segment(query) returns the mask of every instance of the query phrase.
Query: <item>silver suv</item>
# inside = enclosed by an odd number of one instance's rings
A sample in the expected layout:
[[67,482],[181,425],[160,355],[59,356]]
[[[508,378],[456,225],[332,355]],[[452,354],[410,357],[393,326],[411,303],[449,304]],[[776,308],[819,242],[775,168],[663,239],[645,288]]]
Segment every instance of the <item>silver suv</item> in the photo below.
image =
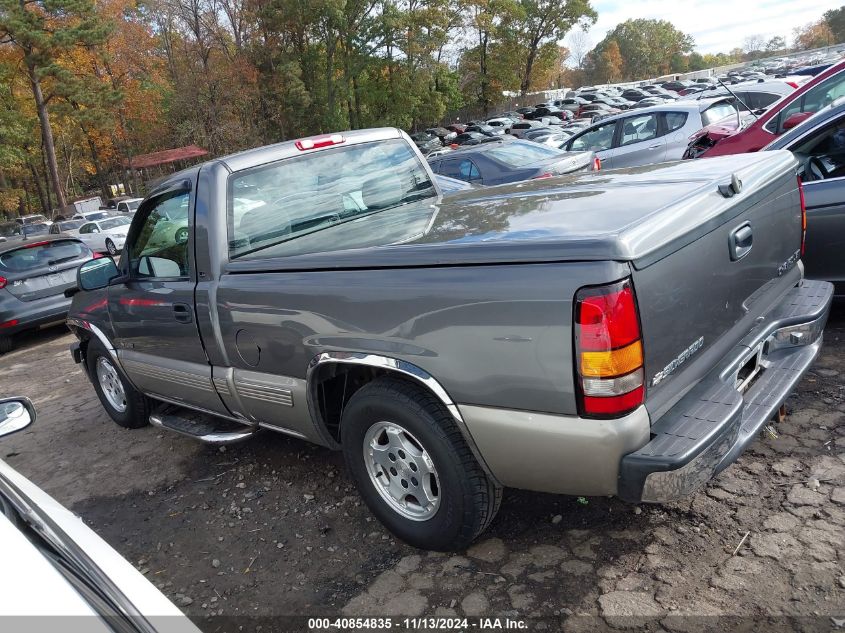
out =
[[738,114],[730,98],[725,98],[685,102],[674,102],[630,111],[603,119],[573,136],[562,148],[568,151],[594,151],[605,169],[637,166],[682,159],[690,137],[704,127],[718,122],[728,126],[740,125]]

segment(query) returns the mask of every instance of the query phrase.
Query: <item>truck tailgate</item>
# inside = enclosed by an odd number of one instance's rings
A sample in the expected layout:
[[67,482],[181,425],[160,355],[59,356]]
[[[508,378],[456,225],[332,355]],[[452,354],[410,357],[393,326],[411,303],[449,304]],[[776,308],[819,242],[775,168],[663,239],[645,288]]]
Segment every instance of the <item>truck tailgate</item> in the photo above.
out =
[[[633,278],[642,322],[647,406],[654,421],[679,399],[752,329],[758,317],[767,311],[800,280],[800,254],[802,234],[801,206],[794,159],[749,166],[732,174],[728,172],[696,206],[680,205],[678,215],[703,216],[702,209],[719,209],[719,213],[699,220],[708,224],[708,231],[682,248],[662,257],[643,258],[633,266]],[[757,368],[752,360],[740,378],[751,378]]]

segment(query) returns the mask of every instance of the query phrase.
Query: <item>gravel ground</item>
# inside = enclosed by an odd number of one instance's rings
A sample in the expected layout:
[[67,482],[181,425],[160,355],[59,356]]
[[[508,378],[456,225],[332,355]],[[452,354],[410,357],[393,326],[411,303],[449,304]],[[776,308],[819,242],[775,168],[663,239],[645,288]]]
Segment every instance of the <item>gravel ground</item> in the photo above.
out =
[[268,432],[246,443],[218,450],[152,427],[131,431],[118,428],[104,413],[89,383],[66,352],[72,337],[59,327],[29,336],[18,350],[0,358],[1,393],[31,396],[40,414],[35,426],[2,441],[0,456],[77,513],[207,631],[241,628],[244,621],[226,616],[451,615],[528,617],[536,629],[593,630],[637,625],[651,630],[690,631],[733,628],[756,630],[764,619],[769,629],[834,630],[845,607],[845,306],[835,306],[822,355],[788,403],[789,417],[778,426],[779,438],[762,438],[706,489],[677,504],[635,507],[610,498],[575,498],[507,490],[497,519],[476,545],[456,555],[421,552],[394,540],[368,512],[349,483],[339,454]]

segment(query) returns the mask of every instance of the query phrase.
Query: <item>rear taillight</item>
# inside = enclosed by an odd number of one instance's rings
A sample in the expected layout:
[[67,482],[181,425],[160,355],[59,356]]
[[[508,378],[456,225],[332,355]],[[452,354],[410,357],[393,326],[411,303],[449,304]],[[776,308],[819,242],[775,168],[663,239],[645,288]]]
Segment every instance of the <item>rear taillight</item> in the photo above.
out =
[[574,337],[579,409],[580,416],[590,418],[610,418],[619,417],[634,410],[644,402],[644,387],[643,351],[638,313],[633,286],[630,279],[604,286],[583,288],[576,292],[574,314]]
[[535,179],[542,179],[549,178],[553,176],[553,174],[549,172],[544,172],[532,178]]
[[593,162],[593,171],[600,171],[601,169],[601,161],[598,157],[594,157]]
[[301,151],[331,146],[341,144],[345,142],[345,137],[339,134],[334,134],[302,139],[295,142],[296,148]]
[[785,82],[785,83],[795,89],[799,88],[798,87],[798,85],[796,82],[790,81]]
[[799,175],[797,180],[801,213],[801,222],[802,228],[800,253],[803,258],[805,251],[805,243],[807,223],[806,205],[802,179]]
[[18,319],[14,319],[4,322],[0,322],[0,328],[4,328],[13,327],[17,325],[18,325],[19,321]]
[[92,259],[97,259],[102,258],[105,256],[101,253],[99,252],[92,252]]
[[0,289],[1,289],[5,288],[8,282],[8,281],[5,277],[1,276],[0,277]]

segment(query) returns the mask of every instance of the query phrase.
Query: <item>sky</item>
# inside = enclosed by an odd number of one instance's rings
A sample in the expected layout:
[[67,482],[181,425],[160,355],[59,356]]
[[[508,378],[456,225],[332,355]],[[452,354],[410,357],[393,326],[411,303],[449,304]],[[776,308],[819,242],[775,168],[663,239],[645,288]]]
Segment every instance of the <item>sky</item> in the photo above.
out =
[[636,0],[592,0],[591,4],[598,13],[598,21],[588,32],[591,44],[595,45],[619,23],[629,19],[644,18],[669,20],[678,29],[694,37],[697,50],[702,53],[728,52],[734,48],[742,46],[746,37],[762,33],[767,39],[776,35],[784,36],[791,44],[793,28],[819,20],[826,10],[840,7],[845,4],[842,0]]

